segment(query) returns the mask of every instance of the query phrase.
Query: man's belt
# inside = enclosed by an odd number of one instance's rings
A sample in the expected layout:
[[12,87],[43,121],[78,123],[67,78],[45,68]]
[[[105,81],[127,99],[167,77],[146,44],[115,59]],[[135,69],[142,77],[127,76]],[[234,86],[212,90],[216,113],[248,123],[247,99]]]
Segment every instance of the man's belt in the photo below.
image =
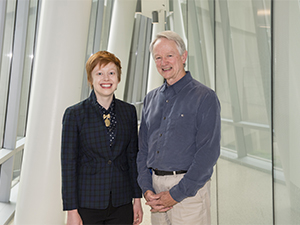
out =
[[170,175],[183,174],[187,172],[186,170],[172,171],[163,171],[155,169],[152,170],[154,171],[155,175],[160,176]]

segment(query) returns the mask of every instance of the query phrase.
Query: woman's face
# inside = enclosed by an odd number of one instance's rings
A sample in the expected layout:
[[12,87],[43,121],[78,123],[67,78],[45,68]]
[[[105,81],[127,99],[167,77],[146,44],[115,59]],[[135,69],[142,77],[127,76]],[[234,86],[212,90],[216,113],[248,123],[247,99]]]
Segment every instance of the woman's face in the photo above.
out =
[[97,99],[103,97],[112,97],[114,93],[114,92],[117,88],[118,82],[119,84],[117,66],[113,63],[111,62],[105,66],[99,66],[99,64],[94,68],[91,74],[92,76],[92,82],[95,93],[97,97]]

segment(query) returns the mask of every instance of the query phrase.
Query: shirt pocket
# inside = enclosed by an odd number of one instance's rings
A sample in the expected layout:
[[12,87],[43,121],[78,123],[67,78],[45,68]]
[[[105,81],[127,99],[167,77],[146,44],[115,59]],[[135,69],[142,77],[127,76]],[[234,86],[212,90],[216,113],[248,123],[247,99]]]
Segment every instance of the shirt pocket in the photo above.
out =
[[186,112],[188,113],[182,112],[180,112],[176,114],[172,121],[173,125],[173,135],[176,140],[177,143],[181,143],[181,146],[183,143],[181,142],[189,142],[194,139],[193,138],[195,133],[196,117],[196,115],[192,113]]

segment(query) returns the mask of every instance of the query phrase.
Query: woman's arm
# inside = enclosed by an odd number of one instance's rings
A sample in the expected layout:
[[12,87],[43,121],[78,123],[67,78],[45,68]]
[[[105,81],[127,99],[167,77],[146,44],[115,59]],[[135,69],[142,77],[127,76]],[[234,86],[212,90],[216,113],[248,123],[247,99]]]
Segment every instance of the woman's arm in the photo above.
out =
[[81,218],[77,210],[77,209],[73,210],[68,211],[67,216],[67,225],[83,225],[83,223]]
[[135,198],[134,201],[133,205],[134,219],[133,224],[136,225],[142,223],[143,217],[143,212],[141,204],[141,199],[139,198]]
[[69,107],[65,112],[63,119],[62,130],[61,156],[61,162],[62,184],[62,188],[63,210],[72,210],[78,208],[78,204],[77,195],[78,197],[77,188],[77,168],[78,148],[79,150],[78,143],[78,134],[77,123],[76,118],[73,111]]

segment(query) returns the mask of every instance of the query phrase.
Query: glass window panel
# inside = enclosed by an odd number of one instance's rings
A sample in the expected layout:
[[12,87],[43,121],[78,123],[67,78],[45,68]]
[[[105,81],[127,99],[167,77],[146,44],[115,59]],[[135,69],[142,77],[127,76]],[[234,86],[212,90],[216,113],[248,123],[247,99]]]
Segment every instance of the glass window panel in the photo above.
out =
[[12,183],[12,187],[19,182],[20,178],[21,167],[22,163],[23,154],[23,150],[22,150],[18,152],[17,152],[14,157],[14,161],[13,174]]
[[262,160],[264,159],[271,163],[272,157],[272,155],[270,151],[271,149],[271,135],[270,130],[266,130],[252,129],[245,128],[245,136],[246,140],[247,152],[248,156],[257,157],[261,159]]
[[149,60],[152,60],[150,56],[149,49],[150,40],[151,34],[151,25],[152,27],[151,19],[139,14],[135,14],[135,21],[133,31],[133,36],[132,40],[127,73],[127,77],[125,85],[124,100],[135,105],[137,111],[138,121],[141,117],[142,103],[146,94],[148,75]]
[[234,128],[232,124],[233,123],[226,123],[222,122],[221,133],[222,133],[221,144],[222,148],[232,151],[235,151],[236,153],[236,141]]
[[[216,90],[221,103],[222,131],[222,139],[221,143],[222,151],[217,167],[218,177],[218,208],[219,224],[273,224],[272,174],[271,163],[272,156],[270,119],[271,79],[271,70],[270,37],[270,7],[271,1],[257,0],[236,1],[232,0],[224,1],[216,1]],[[259,10],[265,13],[260,15]]]
[[[186,70],[190,71],[193,78],[208,86],[213,89],[215,89],[215,85],[214,40],[214,2],[209,0],[191,0],[187,1],[181,1],[181,9],[183,16],[184,26],[184,30],[188,41],[187,45],[188,55],[187,65]],[[217,192],[216,167],[212,176],[211,195],[211,220],[212,224],[217,224]],[[227,141],[231,143],[234,138],[227,137]],[[180,29],[177,29],[176,32],[180,32]],[[226,127],[230,130],[230,125]]]
[[6,17],[4,30],[4,34],[3,43],[0,43],[3,47],[3,51],[0,54],[2,54],[0,65],[0,142],[2,148],[3,142],[3,134],[5,126],[5,121],[7,100],[9,81],[11,65],[12,50],[14,31],[15,16],[16,6],[16,0],[7,1]]
[[213,89],[215,88],[214,81],[214,19],[214,9],[213,5],[211,1],[205,0],[197,0],[195,1],[187,1],[188,14],[188,27],[189,25],[188,34],[188,65],[192,75],[194,78],[207,86],[211,87]]
[[275,220],[276,224],[300,224],[300,165],[299,161],[300,157],[300,106],[299,102],[300,96],[299,88],[300,80],[299,72],[300,68],[299,60],[300,56],[300,48],[299,44],[300,36],[300,5],[299,1],[287,0],[289,1],[274,1],[274,54],[274,99],[274,153],[274,169],[275,179],[274,188]]

